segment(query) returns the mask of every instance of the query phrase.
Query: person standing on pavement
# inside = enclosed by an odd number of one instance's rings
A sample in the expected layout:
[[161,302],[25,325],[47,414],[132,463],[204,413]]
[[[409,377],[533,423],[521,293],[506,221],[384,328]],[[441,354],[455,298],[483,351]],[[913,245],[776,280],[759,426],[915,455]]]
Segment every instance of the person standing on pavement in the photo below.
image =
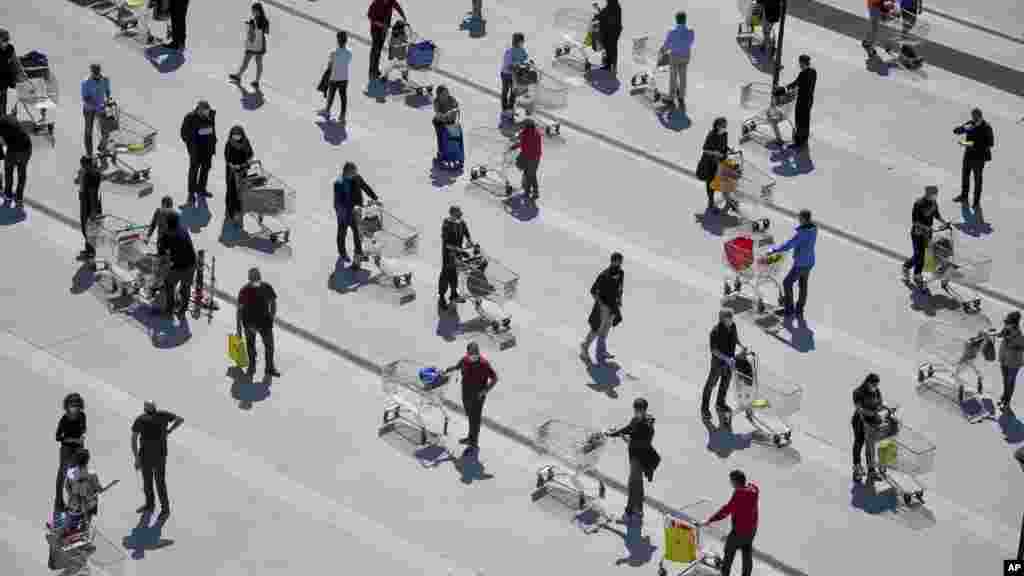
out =
[[926,251],[931,240],[933,232],[934,221],[937,220],[945,224],[949,223],[940,215],[937,200],[938,190],[937,186],[929,186],[925,188],[925,194],[913,204],[911,236],[913,252],[911,258],[905,261],[902,268],[905,280],[909,280],[910,272],[913,268],[913,279],[919,285],[923,285],[924,281],[922,273],[924,268]]
[[239,125],[234,125],[229,132],[229,136],[224,148],[226,170],[225,219],[241,227],[242,205],[239,187],[239,180],[245,173],[255,156],[253,148],[243,128]]
[[56,480],[56,487],[54,505],[55,512],[62,512],[65,508],[64,490],[66,474],[69,468],[74,465],[74,457],[76,452],[84,447],[84,440],[87,429],[87,423],[84,411],[84,401],[81,395],[77,393],[69,393],[63,400],[64,413],[59,420],[55,438],[60,447],[59,454],[59,463]]
[[15,88],[20,72],[20,64],[14,47],[10,40],[10,34],[8,30],[0,28],[0,116],[6,116],[9,110],[7,105],[8,91]]
[[595,352],[598,363],[602,363],[615,356],[607,352],[607,337],[612,327],[620,324],[624,281],[624,273],[622,269],[623,257],[621,253],[616,252],[611,255],[609,267],[602,271],[595,280],[591,288],[590,293],[594,300],[591,312],[588,318],[589,330],[588,334],[581,344],[581,357],[585,362],[590,363],[590,347],[596,338],[597,343]]
[[[734,151],[728,146],[728,139],[727,118],[719,117],[713,121],[713,125],[705,139],[700,159],[696,171],[697,178],[705,182],[706,191],[708,200],[707,211],[712,212],[716,210],[714,202],[714,189],[712,185],[718,172],[720,163],[727,158],[729,153]],[[735,210],[739,207],[726,196],[726,210]]]
[[970,187],[970,182],[972,175],[974,182],[973,207],[976,211],[980,206],[980,200],[982,192],[983,172],[986,163],[992,159],[991,149],[994,145],[994,136],[992,128],[983,117],[982,111],[975,107],[971,112],[971,120],[955,129],[954,134],[963,136],[964,153],[962,167],[961,194],[952,201],[966,204]]
[[170,268],[166,276],[164,288],[166,305],[165,310],[165,315],[170,316],[174,314],[183,315],[187,311],[191,298],[191,290],[197,262],[197,256],[191,239],[188,233],[180,226],[178,214],[168,214],[166,218],[167,228],[158,240],[158,255],[169,257],[170,261]]
[[661,50],[661,54],[668,57],[670,70],[669,93],[670,104],[677,105],[680,111],[685,111],[685,104],[687,77],[687,71],[692,48],[695,40],[695,34],[693,30],[687,27],[687,15],[685,11],[676,12],[675,18],[676,26],[671,30],[667,34]]
[[443,310],[448,309],[449,306],[445,294],[450,295],[451,304],[464,303],[465,299],[458,293],[458,279],[457,264],[464,248],[474,245],[467,225],[462,216],[461,207],[453,205],[449,210],[449,215],[442,223],[442,268],[439,279],[439,294],[438,307]]
[[346,248],[347,233],[350,228],[353,234],[354,256],[352,263],[352,269],[359,269],[364,257],[359,227],[361,216],[361,210],[364,204],[363,193],[375,202],[379,202],[380,198],[365,181],[358,172],[357,166],[352,162],[346,162],[341,173],[334,183],[334,207],[337,219],[337,246],[339,257],[343,260],[348,260],[348,254]]
[[[769,255],[794,250],[793,265],[783,281],[783,294],[784,298],[782,314],[786,316],[795,315],[802,318],[808,295],[808,282],[810,273],[815,264],[815,252],[817,233],[817,228],[813,221],[810,210],[804,209],[799,212],[799,222],[794,235],[791,239],[782,245],[769,250]],[[793,303],[793,284],[799,282],[800,295],[795,307]]]
[[269,21],[266,16],[263,6],[260,2],[254,2],[251,8],[251,17],[246,22],[246,40],[244,56],[238,72],[228,76],[232,81],[240,84],[251,60],[255,60],[256,66],[256,78],[250,85],[258,91],[263,73],[263,58],[267,50],[267,36],[269,36]]
[[99,191],[102,180],[102,176],[94,160],[86,155],[80,158],[80,170],[78,178],[79,186],[80,221],[81,229],[85,242],[85,248],[79,256],[90,259],[95,256],[95,247],[89,242],[88,227],[90,221],[102,214],[102,206]]
[[263,282],[258,268],[251,268],[248,273],[249,282],[239,291],[238,300],[236,335],[241,337],[244,332],[249,357],[248,376],[251,378],[255,372],[256,353],[255,348],[255,338],[258,333],[263,342],[265,351],[265,377],[281,377],[280,372],[275,368],[273,326],[277,311],[277,295],[271,285]]
[[168,223],[168,219],[172,214],[178,217],[180,224],[180,216],[173,206],[173,200],[170,196],[166,196],[161,199],[161,206],[154,211],[150,224],[148,228],[146,238],[148,243],[154,232],[157,232],[158,239],[164,235],[169,228]]
[[759,517],[759,487],[752,482],[748,482],[744,473],[738,469],[729,473],[730,484],[733,488],[733,494],[728,503],[707,520],[704,524],[710,524],[731,515],[732,521],[732,528],[725,541],[721,575],[730,576],[732,564],[738,550],[742,556],[742,576],[751,576],[753,568],[753,542],[757,532]]
[[648,402],[643,398],[636,398],[633,403],[634,415],[628,424],[621,428],[611,430],[606,434],[611,437],[627,436],[628,440],[629,473],[627,502],[621,522],[627,524],[633,521],[642,522],[644,511],[644,476],[649,481],[653,481],[653,474],[662,459],[652,445],[655,419],[648,414]]
[[101,135],[99,150],[102,153],[106,151],[109,135],[109,128],[105,118],[107,103],[112,99],[111,84],[109,79],[102,74],[101,64],[93,63],[90,67],[90,76],[81,82],[81,95],[83,107],[84,123],[84,143],[86,154],[91,157],[94,155],[93,137],[97,118],[99,119],[99,127]]
[[[5,203],[14,201],[17,209],[23,209],[24,192],[26,184],[27,166],[32,154],[32,144],[31,137],[13,115],[0,117],[0,136],[4,149],[0,157],[4,162],[4,173],[3,190]],[[18,175],[18,183],[16,189],[14,185],[14,175],[16,170]]]
[[878,429],[881,424],[881,416],[879,412],[884,408],[882,397],[879,387],[880,377],[874,373],[870,373],[860,385],[853,391],[853,401],[855,409],[851,422],[854,436],[853,453],[853,476],[855,481],[860,481],[864,475],[864,470],[861,464],[861,454],[863,450],[868,466],[868,478],[870,482],[874,482],[882,478],[877,469],[876,462],[876,446],[878,439]]
[[1003,383],[1003,391],[999,404],[1000,408],[1005,411],[1012,411],[1012,399],[1015,388],[1015,381],[1021,367],[1024,363],[1024,336],[1021,329],[1021,312],[1013,311],[1008,314],[1004,320],[1004,327],[998,336],[1002,338],[998,356]]
[[606,6],[599,11],[596,17],[599,25],[600,44],[604,51],[603,69],[609,71],[613,76],[617,74],[618,48],[619,39],[623,30],[622,19],[622,11],[619,0],[606,0]]
[[367,13],[371,28],[371,45],[369,69],[369,81],[375,81],[381,77],[380,62],[381,55],[388,32],[390,28],[393,12],[397,11],[403,20],[409,21],[398,0],[372,0]]
[[542,154],[543,135],[538,128],[534,119],[527,116],[523,121],[517,142],[511,146],[512,150],[519,149],[520,153],[516,161],[517,165],[522,171],[522,188],[525,195],[535,202],[539,197],[539,184],[537,175]]
[[719,313],[719,320],[710,333],[710,348],[711,356],[709,373],[702,394],[701,412],[703,420],[707,422],[711,420],[711,414],[709,408],[712,390],[717,386],[716,409],[719,414],[729,414],[731,410],[726,402],[727,394],[735,363],[736,350],[743,347],[739,340],[733,312],[728,309],[722,309]]
[[212,164],[212,160],[215,154],[217,141],[215,118],[216,114],[207,101],[200,100],[195,109],[185,116],[180,131],[181,139],[185,143],[189,157],[188,184],[187,183],[188,197],[185,207],[190,207],[194,206],[199,196],[212,197],[208,190],[208,177]]
[[165,518],[171,513],[166,483],[166,467],[168,452],[167,442],[168,436],[184,423],[183,418],[171,412],[159,410],[154,402],[148,400],[144,405],[144,412],[136,418],[132,426],[131,446],[136,469],[141,471],[145,498],[145,503],[137,509],[137,513],[152,513],[155,508],[154,489],[154,481],[161,506],[160,517]]
[[797,78],[786,87],[791,90],[795,88],[797,92],[795,107],[795,121],[792,148],[797,149],[802,148],[806,145],[809,138],[810,114],[813,102],[817,78],[817,72],[811,65],[811,57],[805,53],[798,58],[800,70]]
[[461,375],[462,395],[462,403],[468,419],[468,435],[460,440],[461,444],[475,448],[479,448],[479,433],[482,421],[482,412],[486,396],[498,384],[498,377],[492,366],[481,354],[477,343],[472,341],[467,344],[467,354],[456,364],[444,370],[445,374],[459,370]]
[[338,31],[336,37],[338,47],[329,55],[328,70],[328,81],[326,97],[327,103],[324,112],[329,122],[335,94],[339,95],[340,107],[339,123],[343,125],[346,123],[347,105],[347,90],[349,78],[349,70],[352,59],[352,52],[347,48],[348,34],[344,31]]
[[500,71],[502,118],[511,118],[515,116],[515,104],[516,100],[514,76],[516,72],[516,67],[526,64],[529,60],[529,56],[524,47],[525,37],[523,33],[517,32],[512,35],[512,45],[504,51],[502,67]]
[[189,4],[189,0],[171,0],[171,41],[164,45],[165,48],[177,51],[182,51],[185,49],[187,33],[187,17]]

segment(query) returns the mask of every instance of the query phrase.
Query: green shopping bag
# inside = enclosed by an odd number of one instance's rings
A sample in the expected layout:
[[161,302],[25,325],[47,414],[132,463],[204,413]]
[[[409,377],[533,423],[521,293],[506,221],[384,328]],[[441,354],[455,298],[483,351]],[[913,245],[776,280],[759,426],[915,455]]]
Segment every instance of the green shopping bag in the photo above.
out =
[[878,460],[880,465],[886,467],[895,467],[897,460],[897,446],[893,440],[883,440],[877,445],[878,455]]
[[228,335],[228,356],[234,363],[237,367],[243,369],[248,367],[249,361],[246,343],[243,338],[235,334]]
[[935,257],[934,252],[930,244],[929,244],[925,252],[924,262],[923,269],[925,272],[934,273],[937,269],[937,262]]

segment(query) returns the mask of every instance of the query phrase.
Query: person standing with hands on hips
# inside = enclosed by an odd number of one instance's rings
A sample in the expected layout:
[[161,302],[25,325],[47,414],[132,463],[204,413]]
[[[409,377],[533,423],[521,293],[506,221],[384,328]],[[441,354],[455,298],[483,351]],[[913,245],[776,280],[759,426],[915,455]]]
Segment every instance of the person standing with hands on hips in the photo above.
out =
[[627,524],[635,520],[639,522],[643,519],[644,493],[644,476],[649,481],[653,481],[653,473],[660,463],[661,457],[652,446],[655,419],[647,413],[649,403],[643,398],[636,398],[633,403],[634,416],[626,426],[609,431],[607,435],[611,437],[628,436],[628,454],[630,466],[627,503],[621,522]]
[[475,448],[479,448],[478,440],[482,421],[482,412],[486,396],[498,384],[498,377],[492,366],[481,354],[477,343],[471,341],[467,346],[467,354],[456,364],[444,370],[446,374],[459,370],[461,374],[462,396],[463,407],[467,416],[469,425],[468,436],[460,440],[461,444]]
[[[793,250],[794,254],[792,268],[783,280],[783,307],[780,313],[785,316],[796,316],[802,319],[808,294],[808,281],[810,273],[815,264],[815,250],[817,234],[817,227],[813,222],[810,210],[804,209],[799,212],[799,222],[794,235],[791,239],[782,245],[771,249],[768,254],[771,255]],[[795,307],[793,303],[793,284],[799,282],[800,295]]]
[[970,181],[972,174],[974,182],[973,207],[976,211],[980,206],[980,201],[982,190],[984,165],[992,159],[991,149],[994,145],[994,135],[991,127],[984,118],[980,109],[974,108],[971,112],[971,120],[955,129],[953,133],[964,137],[961,143],[964,147],[962,171],[961,194],[952,201],[966,204],[970,186]]
[[709,373],[702,394],[701,413],[704,421],[708,423],[711,419],[709,407],[712,389],[717,385],[716,408],[721,417],[727,422],[731,410],[726,403],[727,394],[735,362],[735,356],[737,348],[743,348],[739,341],[737,328],[735,324],[732,310],[722,309],[719,313],[719,320],[710,333],[710,341],[711,361]]
[[624,280],[624,273],[622,269],[623,257],[621,253],[616,252],[611,255],[609,267],[600,273],[593,283],[590,293],[594,300],[591,312],[588,318],[590,330],[581,344],[580,358],[590,364],[590,345],[597,339],[596,358],[599,364],[615,356],[608,353],[606,340],[611,328],[618,325],[622,318],[621,314]]
[[369,69],[369,78],[371,82],[377,80],[381,77],[380,62],[381,55],[391,23],[393,12],[397,11],[403,20],[409,21],[398,0],[372,0],[367,13],[371,28],[371,45]]
[[927,249],[932,237],[934,220],[949,224],[939,213],[937,201],[938,188],[934,186],[925,187],[925,194],[913,203],[911,236],[913,252],[911,258],[905,261],[902,268],[905,281],[909,280],[910,272],[912,268],[914,281],[919,286],[924,286],[923,271]]
[[742,576],[751,576],[753,568],[753,541],[757,532],[759,517],[759,487],[752,482],[748,482],[744,473],[738,469],[729,473],[730,484],[733,488],[733,494],[728,503],[707,520],[704,524],[710,524],[730,516],[732,517],[732,528],[726,539],[722,564],[721,576],[730,576],[732,564],[738,550],[742,556]]
[[64,489],[67,470],[74,464],[74,456],[77,451],[84,448],[84,440],[87,429],[86,418],[84,411],[84,401],[81,395],[77,393],[71,393],[64,397],[63,404],[64,413],[60,418],[54,439],[60,444],[59,458],[54,505],[55,512],[61,512],[65,510]]
[[809,138],[810,114],[813,102],[817,78],[817,72],[811,65],[811,59],[809,55],[803,54],[798,59],[800,70],[797,78],[786,87],[791,90],[795,88],[797,92],[795,108],[795,126],[791,148],[798,149],[802,148],[806,145]]
[[154,484],[161,503],[160,517],[165,518],[171,514],[166,483],[166,465],[168,452],[167,437],[183,424],[184,420],[171,412],[159,410],[154,402],[148,400],[144,405],[144,412],[134,422],[132,428],[131,445],[136,469],[142,472],[145,503],[137,509],[137,513],[152,513],[155,507]]

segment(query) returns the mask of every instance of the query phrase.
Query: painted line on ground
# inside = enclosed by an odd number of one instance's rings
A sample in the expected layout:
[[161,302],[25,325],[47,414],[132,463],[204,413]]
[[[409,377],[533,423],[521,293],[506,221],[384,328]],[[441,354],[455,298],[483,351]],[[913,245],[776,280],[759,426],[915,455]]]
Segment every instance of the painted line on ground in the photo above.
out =
[[958,24],[1014,43],[1024,45],[1024,37],[1016,37],[988,26],[974,22],[958,16],[927,6],[923,8],[924,12],[929,13]]

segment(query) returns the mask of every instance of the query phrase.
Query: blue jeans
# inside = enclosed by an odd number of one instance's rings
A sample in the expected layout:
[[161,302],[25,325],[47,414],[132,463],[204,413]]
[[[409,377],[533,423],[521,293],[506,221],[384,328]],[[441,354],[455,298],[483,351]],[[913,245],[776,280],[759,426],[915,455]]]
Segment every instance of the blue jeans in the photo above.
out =
[[[808,280],[811,269],[803,267],[793,266],[790,271],[783,280],[784,304],[785,311],[794,311],[798,314],[802,314],[806,303],[808,290]],[[800,293],[795,310],[793,304],[793,285],[796,281],[799,283]]]

